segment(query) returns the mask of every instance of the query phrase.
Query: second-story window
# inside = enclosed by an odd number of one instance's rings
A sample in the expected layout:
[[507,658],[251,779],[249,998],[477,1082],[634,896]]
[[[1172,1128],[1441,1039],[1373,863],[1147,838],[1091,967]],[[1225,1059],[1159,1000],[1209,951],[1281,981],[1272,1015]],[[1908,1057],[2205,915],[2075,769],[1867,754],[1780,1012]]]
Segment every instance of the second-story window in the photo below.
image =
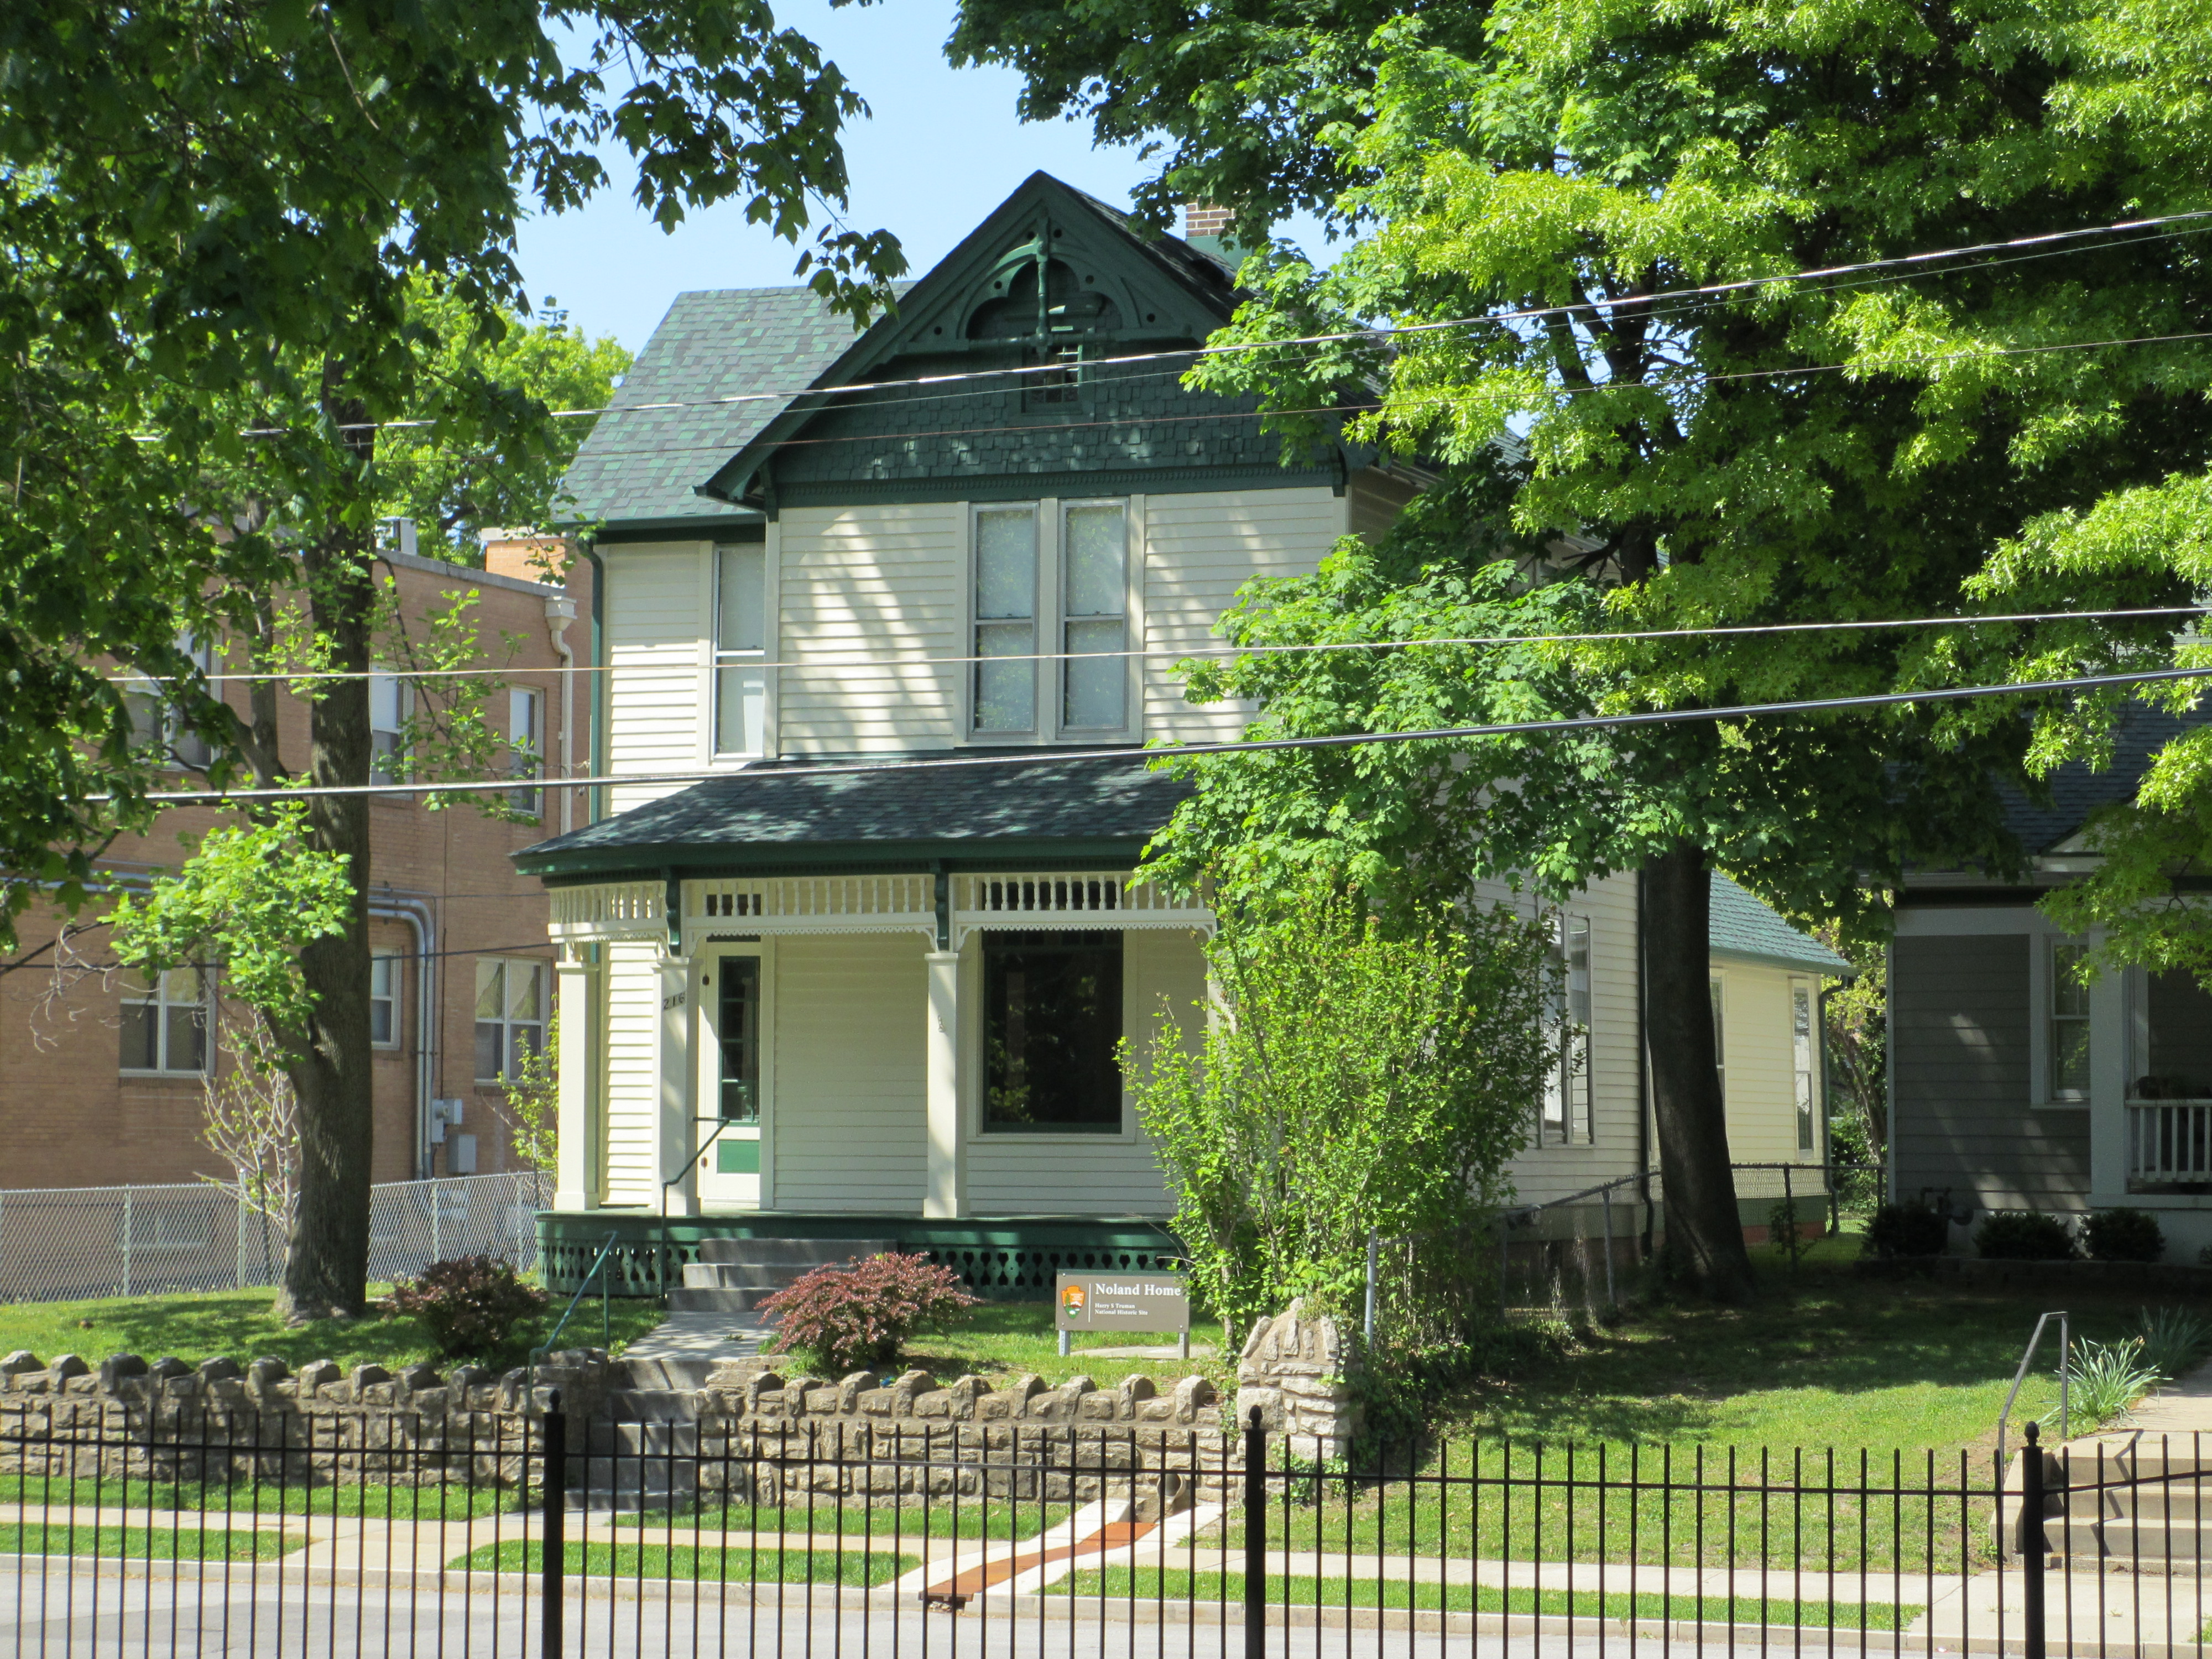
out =
[[372,783],[390,785],[404,781],[404,727],[408,701],[408,686],[398,676],[372,672],[369,687]]
[[1127,658],[1118,654],[1127,648],[1127,542],[1125,507],[1117,503],[1077,503],[1066,507],[1062,532],[1062,611],[1066,659],[1062,666],[1062,725],[1067,728],[1116,732],[1127,724]]
[[[164,686],[149,680],[133,686],[124,693],[138,746],[160,752],[163,765],[204,770],[212,761],[212,750],[205,739],[182,722],[173,696]],[[186,634],[179,636],[177,647],[205,677],[215,673],[214,648]]]
[[[520,780],[534,781],[541,776],[544,750],[542,694],[533,689],[509,688],[509,739],[511,775]],[[514,811],[535,815],[539,812],[540,791],[528,787],[516,787],[508,792],[508,805]]]
[[201,969],[185,968],[150,974],[125,971],[121,1005],[121,1068],[126,1072],[198,1074],[207,1070],[210,976]]
[[975,637],[974,727],[978,733],[1028,733],[1036,729],[1038,522],[1036,509],[1027,507],[977,509],[975,520]]
[[757,544],[720,548],[718,552],[714,655],[716,686],[715,747],[717,754],[757,756],[764,753],[767,702],[766,549]]
[[369,1008],[371,1042],[374,1046],[386,1048],[397,1047],[399,1042],[398,1000],[401,975],[399,957],[380,954],[371,957]]

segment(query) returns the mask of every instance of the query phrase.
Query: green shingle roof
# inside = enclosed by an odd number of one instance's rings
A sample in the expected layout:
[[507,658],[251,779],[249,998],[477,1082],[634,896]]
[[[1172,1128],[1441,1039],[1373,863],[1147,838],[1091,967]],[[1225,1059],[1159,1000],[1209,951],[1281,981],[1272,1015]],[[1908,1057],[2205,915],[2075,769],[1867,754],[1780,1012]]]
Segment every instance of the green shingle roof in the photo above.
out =
[[[679,295],[615,395],[613,410],[599,418],[567,476],[580,519],[605,521],[611,529],[666,521],[756,520],[759,514],[696,495],[694,490],[785,407],[786,398],[696,407],[703,400],[804,387],[853,343],[853,323],[807,288],[692,291]],[[664,403],[688,405],[623,415],[621,410]]]
[[1828,975],[1844,975],[1852,971],[1848,962],[1790,924],[1769,906],[1721,873],[1711,875],[1708,948],[1715,954]]

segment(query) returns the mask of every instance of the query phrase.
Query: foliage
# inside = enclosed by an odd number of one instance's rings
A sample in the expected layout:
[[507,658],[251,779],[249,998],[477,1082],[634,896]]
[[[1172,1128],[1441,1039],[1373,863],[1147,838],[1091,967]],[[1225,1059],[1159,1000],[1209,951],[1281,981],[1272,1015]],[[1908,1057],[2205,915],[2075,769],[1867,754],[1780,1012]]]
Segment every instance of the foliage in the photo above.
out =
[[298,1188],[298,1117],[296,1097],[283,1067],[283,1049],[263,1016],[221,1021],[216,1054],[228,1057],[229,1066],[212,1066],[204,1079],[202,1139],[232,1169],[229,1179],[204,1176],[200,1178],[234,1198],[246,1215],[258,1216],[265,1249],[279,1256],[289,1246]]
[[[2161,1379],[2142,1362],[2143,1341],[2137,1336],[2107,1343],[2084,1341],[2076,1345],[2069,1366],[2067,1407],[2075,1418],[2100,1425],[2119,1416],[2141,1395]],[[2055,1408],[2042,1419],[2047,1424],[2057,1421],[2059,1414]]]
[[2161,1261],[2165,1251],[2165,1237],[2156,1218],[2144,1211],[2122,1206],[2093,1212],[2083,1222],[2081,1243],[2086,1254],[2095,1261],[2149,1262]]
[[1821,996],[1824,1047],[1832,1122],[1841,1120],[1855,1126],[1848,1139],[1857,1151],[1858,1161],[1877,1165],[1885,1163],[1887,1146],[1887,997],[1886,951],[1877,947],[1856,946],[1833,926],[1816,929],[1821,942],[1847,957],[1856,971],[1851,978],[1828,981]]
[[837,1374],[891,1362],[909,1336],[957,1322],[979,1299],[966,1291],[957,1272],[930,1262],[925,1255],[887,1252],[842,1266],[820,1266],[763,1302],[760,1311],[776,1317],[776,1333],[770,1352],[805,1349]]
[[550,1302],[546,1291],[521,1279],[512,1262],[498,1257],[475,1255],[431,1263],[417,1279],[396,1281],[391,1299],[396,1311],[419,1318],[441,1355],[449,1358],[497,1355],[514,1347],[517,1324],[545,1310]]
[[2027,1261],[2065,1261],[2075,1258],[2076,1242],[2064,1222],[2057,1217],[2031,1212],[1995,1212],[1988,1214],[1974,1231],[1974,1243],[1981,1258]]
[[1281,1312],[1297,1297],[1345,1314],[1358,1304],[1370,1235],[1402,1242],[1417,1270],[1383,1285],[1377,1324],[1391,1343],[1411,1346],[1462,1340],[1477,1323],[1487,1216],[1505,1194],[1504,1167],[1525,1141],[1559,1048],[1546,1024],[1554,986],[1542,928],[1501,907],[1413,913],[1402,931],[1388,931],[1355,902],[1309,879],[1275,900],[1231,886],[1216,891],[1220,925],[1207,956],[1227,1003],[1193,1044],[1173,1009],[1164,1009],[1148,1052],[1122,1045],[1121,1065],[1137,1112],[1178,1202],[1174,1230],[1190,1252],[1198,1294],[1236,1330]]
[[507,1127],[511,1146],[516,1157],[527,1166],[553,1176],[558,1172],[559,1087],[558,1071],[559,1018],[557,1012],[548,1021],[545,1040],[541,1047],[525,1045],[518,1058],[516,1073],[507,1080],[494,1102],[494,1111]]
[[1795,1268],[1804,1254],[1808,1241],[1802,1237],[1801,1218],[1794,1196],[1785,1196],[1771,1206],[1767,1221],[1770,1244]]
[[1942,1255],[1948,1246],[1949,1221],[1942,1212],[1918,1199],[1880,1206],[1866,1228],[1862,1248],[1864,1254],[1883,1260],[1924,1258]]
[[2167,1306],[2154,1310],[2144,1309],[2138,1311],[2137,1331],[2142,1345],[2142,1364],[2163,1380],[2177,1380],[2212,1354],[2212,1318],[2185,1307]]

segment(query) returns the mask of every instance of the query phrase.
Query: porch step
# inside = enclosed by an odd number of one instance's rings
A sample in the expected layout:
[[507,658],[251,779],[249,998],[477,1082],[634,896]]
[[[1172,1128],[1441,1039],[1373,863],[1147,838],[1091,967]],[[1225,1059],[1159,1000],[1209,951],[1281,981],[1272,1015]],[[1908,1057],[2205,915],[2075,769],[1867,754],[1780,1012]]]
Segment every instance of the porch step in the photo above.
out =
[[[2120,1430],[2069,1444],[2064,1450],[2072,1489],[2052,1494],[2045,1534],[2051,1548],[2064,1554],[2106,1559],[2143,1574],[2199,1574],[2212,1558],[2212,1434]],[[2045,1464],[2055,1478],[2056,1458]]]
[[699,1261],[684,1265],[682,1285],[671,1288],[667,1303],[672,1312],[749,1313],[757,1310],[763,1300],[820,1266],[838,1266],[894,1249],[894,1241],[876,1239],[836,1239],[712,1238],[701,1242]]
[[775,1293],[775,1287],[745,1288],[700,1287],[687,1285],[671,1288],[666,1304],[671,1313],[706,1313],[741,1314],[755,1311],[763,1299]]
[[758,1263],[738,1263],[701,1261],[684,1264],[682,1279],[684,1287],[729,1289],[777,1289],[789,1283],[796,1275],[787,1267]]
[[690,1390],[630,1389],[611,1391],[596,1414],[584,1425],[583,1455],[571,1464],[573,1482],[567,1499],[570,1509],[603,1512],[629,1512],[679,1505],[693,1500],[698,1490],[698,1395]]

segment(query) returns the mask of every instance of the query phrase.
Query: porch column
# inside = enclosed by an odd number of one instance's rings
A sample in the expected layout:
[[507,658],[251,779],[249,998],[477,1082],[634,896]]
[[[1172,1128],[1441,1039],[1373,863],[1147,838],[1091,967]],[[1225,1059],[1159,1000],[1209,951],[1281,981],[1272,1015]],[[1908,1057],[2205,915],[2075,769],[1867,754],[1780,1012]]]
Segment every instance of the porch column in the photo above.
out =
[[926,1041],[927,1178],[923,1210],[925,1217],[956,1218],[966,1212],[964,1166],[961,1149],[957,1060],[959,1034],[959,952],[933,950],[925,955],[927,992]]
[[692,1092],[690,960],[665,955],[658,960],[660,1009],[658,1024],[658,1152],[653,1211],[672,1215],[690,1215],[698,1212],[696,1166],[690,1163],[696,1146]]
[[583,959],[587,946],[572,944],[564,949],[556,966],[556,992],[560,1030],[556,1060],[558,1077],[557,1172],[553,1208],[566,1212],[593,1208],[601,1190],[599,1172],[604,1169],[603,1116],[599,1109],[601,1084],[595,1056],[602,1050],[598,1026],[601,1012],[599,965]]
[[2089,1203],[2100,1207],[2126,1202],[2130,1146],[2127,1099],[2133,1047],[2128,992],[2129,970],[2107,969],[2096,979],[2089,992],[2090,1038],[2089,1127],[2091,1162]]

